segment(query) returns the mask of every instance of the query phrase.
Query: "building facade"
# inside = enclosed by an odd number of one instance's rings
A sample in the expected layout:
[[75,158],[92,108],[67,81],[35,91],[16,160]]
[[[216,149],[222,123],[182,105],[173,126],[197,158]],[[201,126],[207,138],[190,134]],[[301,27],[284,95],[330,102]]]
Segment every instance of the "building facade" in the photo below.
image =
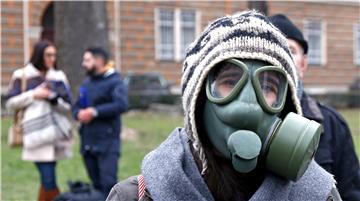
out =
[[[182,62],[186,48],[207,25],[211,21],[219,17],[247,9],[248,3],[244,1],[155,1],[107,1],[107,12],[109,27],[109,33],[113,58],[117,64],[118,70],[124,73],[135,73],[158,72],[168,80],[179,85],[181,74]],[[348,91],[349,86],[360,76],[360,21],[359,17],[360,7],[357,2],[317,2],[311,1],[299,2],[267,1],[269,15],[280,13],[287,15],[303,32],[309,43],[309,53],[308,58],[310,66],[304,81],[305,88],[308,92],[320,94],[331,92],[343,93]],[[2,74],[1,78],[2,94],[6,90],[12,71],[17,68],[22,67],[29,59],[33,44],[41,38],[52,40],[56,31],[54,24],[54,3],[50,1],[1,1],[1,68]]]

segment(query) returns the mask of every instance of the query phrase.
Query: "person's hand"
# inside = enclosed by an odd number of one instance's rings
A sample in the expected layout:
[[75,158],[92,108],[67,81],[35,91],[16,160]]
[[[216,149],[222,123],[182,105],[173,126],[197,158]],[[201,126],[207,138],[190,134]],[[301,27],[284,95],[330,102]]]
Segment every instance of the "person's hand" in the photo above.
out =
[[48,89],[46,85],[47,84],[42,84],[40,85],[34,89],[34,98],[37,99],[45,99],[49,98],[51,94],[51,90]]
[[83,109],[79,111],[77,117],[80,122],[83,123],[87,124],[88,123],[92,121],[94,117],[94,113],[95,114],[94,108],[88,107],[90,108]]

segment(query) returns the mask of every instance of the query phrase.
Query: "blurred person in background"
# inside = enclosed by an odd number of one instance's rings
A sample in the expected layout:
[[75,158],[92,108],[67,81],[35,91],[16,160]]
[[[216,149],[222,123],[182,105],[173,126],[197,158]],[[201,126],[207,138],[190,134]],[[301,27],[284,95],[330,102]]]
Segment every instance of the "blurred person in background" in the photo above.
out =
[[[23,140],[22,159],[26,161],[30,161],[34,162],[40,174],[41,185],[38,197],[38,201],[51,201],[59,192],[56,182],[56,173],[55,168],[58,160],[70,157],[72,149],[71,120],[71,99],[68,80],[65,74],[56,67],[56,47],[48,41],[41,41],[35,44],[30,61],[25,67],[17,70],[13,73],[7,95],[7,107],[13,110],[24,110],[22,122]],[[21,87],[22,81],[26,81],[26,90],[22,92]]]
[[126,111],[128,104],[127,89],[120,77],[119,73],[115,71],[113,63],[109,61],[108,53],[102,47],[90,47],[84,52],[82,66],[86,72],[88,77],[81,85],[78,98],[73,108],[73,115],[81,124],[80,130],[81,142],[81,151],[87,172],[92,181],[95,188],[103,193],[105,199],[112,187],[117,181],[118,159],[119,161],[121,144],[120,140],[121,126],[121,120],[120,115]]
[[308,63],[307,59],[308,47],[307,41],[305,40],[301,31],[283,14],[277,14],[270,17],[271,22],[287,37],[291,52],[293,58],[298,71],[299,83],[298,93],[297,94],[301,102],[303,114],[306,118],[314,120],[322,124],[324,130],[321,136],[319,146],[314,159],[325,169],[335,177],[340,194],[343,199],[351,201],[360,200],[360,173],[359,162],[355,152],[354,146],[349,128],[344,119],[331,107],[324,105],[307,95],[302,86],[303,86],[302,81],[308,68]]
[[336,189],[334,178],[313,160],[321,130],[321,125],[301,116],[301,107],[296,94],[296,69],[285,37],[270,23],[268,18],[254,11],[246,11],[217,19],[207,26],[200,36],[187,48],[182,74],[182,100],[184,112],[184,128],[175,128],[164,142],[144,157],[141,168],[141,175],[131,177],[115,185],[106,200],[113,201],[141,200],[146,201],[152,200],[231,201],[277,201],[281,200],[302,201],[316,201],[341,200]]

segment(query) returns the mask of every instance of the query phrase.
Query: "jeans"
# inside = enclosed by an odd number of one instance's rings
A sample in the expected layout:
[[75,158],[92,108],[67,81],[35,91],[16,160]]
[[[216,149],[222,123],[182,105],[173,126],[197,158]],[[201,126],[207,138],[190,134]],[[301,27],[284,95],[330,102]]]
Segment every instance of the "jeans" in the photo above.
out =
[[45,188],[46,191],[52,190],[56,188],[57,188],[56,181],[56,171],[55,173],[56,162],[35,162],[35,164],[40,174],[41,185]]
[[106,198],[111,189],[117,182],[117,174],[119,155],[118,153],[107,153],[95,154],[87,152],[83,154],[83,158],[87,172],[92,181],[95,188],[96,189],[101,191]]

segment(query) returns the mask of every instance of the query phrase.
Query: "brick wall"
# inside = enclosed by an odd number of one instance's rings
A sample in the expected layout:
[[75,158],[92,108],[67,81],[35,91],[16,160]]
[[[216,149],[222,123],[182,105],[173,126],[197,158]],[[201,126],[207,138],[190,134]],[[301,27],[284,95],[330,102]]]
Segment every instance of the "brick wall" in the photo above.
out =
[[121,18],[120,22],[121,56],[122,70],[125,72],[141,73],[146,72],[152,72],[156,71],[161,73],[167,79],[180,85],[181,70],[182,62],[180,61],[160,61],[155,59],[155,37],[154,12],[156,8],[166,8],[173,9],[178,8],[185,9],[189,8],[196,9],[200,14],[201,21],[200,26],[201,31],[209,22],[223,15],[227,12],[231,12],[236,9],[241,10],[245,8],[244,2],[237,2],[233,3],[225,2],[190,2],[121,2],[120,8]]
[[353,25],[360,22],[357,13],[360,13],[360,8],[358,4],[354,3],[325,3],[303,2],[283,2],[269,1],[269,14],[283,13],[289,17],[300,29],[304,30],[304,19],[320,19],[325,23],[326,55],[326,61],[324,65],[310,65],[308,71],[305,75],[305,87],[310,88],[316,88],[323,87],[332,90],[344,90],[353,82],[356,77],[360,75],[360,66],[355,65],[353,59],[353,50],[355,44],[353,34]]
[[[28,10],[28,29],[24,29],[23,15],[25,15],[23,7],[24,7],[24,3],[20,1],[1,1],[1,43],[2,47],[1,60],[1,81],[2,93],[5,93],[12,73],[15,69],[23,67],[24,65],[30,58],[34,44],[40,39],[42,30],[41,22],[44,13],[52,1],[31,1],[27,2]],[[113,2],[108,2],[107,5],[110,34],[113,34]],[[25,52],[26,48],[28,51],[28,55],[25,59]],[[27,40],[27,48],[24,42],[24,36]],[[112,54],[115,50],[112,42],[112,47]],[[27,31],[27,37],[24,35]]]
[[[109,32],[111,43],[111,54],[114,59],[118,55],[121,62],[121,69],[123,73],[133,72],[138,73],[159,71],[167,79],[178,84],[180,83],[182,61],[160,61],[155,59],[155,38],[154,15],[155,8],[189,8],[196,9],[200,14],[200,33],[210,21],[226,14],[231,14],[246,9],[248,3],[244,1],[205,2],[207,1],[189,2],[171,2],[131,2],[125,1],[117,2],[118,6],[117,12],[113,1],[108,1],[107,5]],[[269,14],[282,13],[286,14],[299,28],[303,29],[305,19],[322,19],[326,25],[326,61],[324,65],[318,66],[310,66],[305,78],[305,86],[309,88],[320,87],[344,90],[359,74],[360,67],[353,64],[353,25],[360,22],[356,13],[360,12],[359,6],[353,3],[325,3],[303,2],[286,2],[268,1]],[[14,69],[23,66],[24,62],[23,2],[8,1],[2,2],[1,1],[1,31],[2,57],[1,61],[2,73],[2,88],[6,88],[11,74]],[[28,38],[30,54],[33,44],[39,39],[41,32],[41,22],[42,16],[51,1],[29,1],[28,6],[29,10],[28,17],[29,21]],[[115,22],[115,13],[120,18]],[[119,42],[116,48],[116,38]]]
[[23,29],[23,8],[21,2],[8,1],[4,2],[2,0],[1,5],[1,48],[1,69],[2,73],[1,78],[1,86],[7,86],[12,72],[14,68],[18,67],[23,65]]

